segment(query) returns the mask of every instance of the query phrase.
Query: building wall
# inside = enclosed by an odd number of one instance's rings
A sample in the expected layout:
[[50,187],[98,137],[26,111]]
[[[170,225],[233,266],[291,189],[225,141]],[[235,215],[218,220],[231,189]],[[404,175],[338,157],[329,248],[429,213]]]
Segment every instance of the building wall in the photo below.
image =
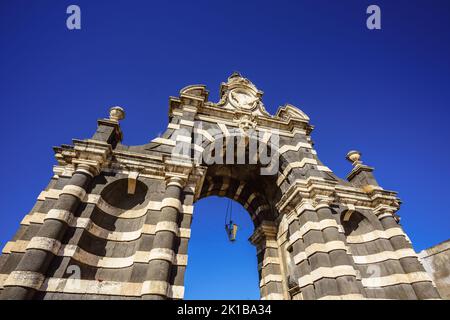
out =
[[433,280],[440,294],[443,299],[450,299],[450,240],[441,243],[428,249],[424,250],[419,253],[419,258],[425,269],[429,274]]

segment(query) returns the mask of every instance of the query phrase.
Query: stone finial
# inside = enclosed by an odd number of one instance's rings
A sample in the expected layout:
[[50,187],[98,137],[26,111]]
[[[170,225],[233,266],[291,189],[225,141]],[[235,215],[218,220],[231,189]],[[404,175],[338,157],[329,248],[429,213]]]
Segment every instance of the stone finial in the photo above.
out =
[[113,106],[115,107],[110,108],[109,112],[110,120],[118,122],[119,121],[125,118],[125,113],[124,109],[118,106]]
[[362,154],[358,151],[354,150],[350,151],[349,151],[346,157],[347,160],[349,161],[355,166],[362,163],[362,161],[360,161],[361,155]]
[[238,78],[243,78],[242,74],[240,72],[236,71],[235,71],[231,74],[233,75],[230,75],[228,79],[231,80],[229,79]]
[[351,162],[353,166],[352,170],[348,176],[347,175],[347,180],[352,183],[356,186],[360,187],[366,192],[372,192],[374,189],[374,187],[378,187],[378,184],[373,174],[374,168],[366,165],[361,161],[361,152],[353,150],[347,153],[346,159]]

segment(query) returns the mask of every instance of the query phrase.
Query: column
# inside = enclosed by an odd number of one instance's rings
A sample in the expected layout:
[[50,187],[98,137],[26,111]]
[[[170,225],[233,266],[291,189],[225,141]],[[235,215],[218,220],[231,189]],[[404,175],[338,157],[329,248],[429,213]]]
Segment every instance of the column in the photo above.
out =
[[253,244],[257,247],[257,252],[258,266],[260,278],[260,291],[262,300],[280,300],[284,299],[282,283],[283,279],[281,271],[280,262],[278,251],[278,245],[276,240],[277,230],[276,226],[272,223],[264,220],[259,227],[255,231],[249,240]]
[[[289,243],[292,248],[292,253],[294,262],[298,271],[300,277],[311,274],[311,268],[308,259],[306,259],[305,250],[305,245],[302,236],[300,235],[298,219],[294,219],[289,225]],[[301,288],[299,283],[298,285],[303,299],[306,300],[312,300],[316,299],[314,285],[308,282],[303,284]]]
[[[413,257],[407,257],[398,258],[404,271],[408,278],[408,282],[411,284],[418,299],[439,299],[440,296],[437,290],[434,286],[431,279],[424,269],[417,256]],[[390,238],[390,241],[395,251],[407,249],[414,250],[406,234],[401,235],[396,235]],[[398,223],[392,212],[386,211],[378,216],[385,231],[394,228],[402,228]]]
[[158,221],[156,226],[155,235],[152,248],[149,255],[149,262],[146,280],[143,285],[141,295],[143,299],[160,300],[167,299],[169,295],[170,285],[169,281],[173,264],[174,264],[176,257],[174,249],[179,230],[180,213],[182,209],[181,197],[183,188],[186,181],[185,177],[175,176],[170,176],[168,179],[162,207]]
[[312,284],[314,286],[316,299],[364,299],[362,284],[357,279],[357,273],[351,258],[348,253],[348,247],[339,235],[339,226],[333,217],[331,209],[327,201],[321,201],[315,208],[306,203],[300,210],[299,215],[300,230],[298,236],[303,239],[304,253],[296,259],[297,264],[301,264],[304,260],[308,261],[311,272],[309,275],[304,275],[299,278],[299,287],[302,288]]
[[12,299],[16,300],[27,299],[31,299],[36,291],[40,288],[45,279],[46,272],[53,258],[58,252],[61,245],[61,241],[67,229],[69,220],[73,217],[86,194],[91,181],[95,174],[98,174],[97,168],[86,164],[79,164],[73,175],[66,186],[63,188],[58,200],[53,208],[49,211],[45,220],[37,235],[31,239],[24,254],[16,268],[9,276],[5,282],[3,291],[0,299]]

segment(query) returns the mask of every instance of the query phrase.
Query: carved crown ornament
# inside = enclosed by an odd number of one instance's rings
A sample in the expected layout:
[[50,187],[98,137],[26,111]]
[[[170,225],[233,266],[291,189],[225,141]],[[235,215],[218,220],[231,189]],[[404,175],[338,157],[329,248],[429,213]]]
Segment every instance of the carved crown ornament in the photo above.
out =
[[221,100],[214,106],[230,110],[250,112],[255,115],[261,116],[272,117],[266,110],[261,100],[263,92],[258,90],[253,83],[251,83],[248,79],[244,78],[238,73],[234,72],[228,79],[227,83],[222,83],[220,91]]
[[209,92],[204,85],[199,84],[187,86],[181,90],[178,97],[170,97],[169,102],[169,118],[179,115],[184,109],[189,108],[193,112],[206,116],[218,117],[220,113],[220,118],[234,120],[235,113],[247,113],[258,119],[257,126],[268,128],[274,128],[284,130],[291,131],[297,128],[304,130],[309,134],[313,130],[313,126],[309,124],[310,119],[303,111],[291,104],[286,104],[279,107],[275,115],[271,115],[266,109],[262,101],[263,91],[259,90],[251,81],[243,77],[239,72],[234,72],[227,80],[220,85],[219,102],[208,101]]

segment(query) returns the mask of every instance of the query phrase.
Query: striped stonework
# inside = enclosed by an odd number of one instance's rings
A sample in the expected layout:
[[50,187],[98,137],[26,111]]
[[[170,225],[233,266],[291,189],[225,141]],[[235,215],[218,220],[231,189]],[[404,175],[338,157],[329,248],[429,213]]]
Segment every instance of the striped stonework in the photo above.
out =
[[149,259],[148,268],[146,276],[147,285],[143,286],[141,294],[144,299],[164,299],[168,297],[172,267],[179,264],[175,251],[175,240],[179,233],[179,217],[182,208],[181,197],[185,182],[185,178],[177,176],[169,176],[163,201],[163,205],[156,226],[155,234],[152,248],[149,253]]
[[325,203],[321,203],[313,208],[312,204],[305,203],[302,207],[297,210],[297,217],[298,221],[294,221],[290,226],[290,241],[293,247],[294,257],[294,261],[301,271],[299,272],[298,285],[305,298],[313,298],[317,299],[352,295],[354,297],[358,296],[364,298],[364,292],[352,260],[347,244],[340,234],[340,227],[333,216],[329,205]]
[[260,289],[261,299],[266,300],[279,300],[284,298],[283,291],[283,278],[281,268],[281,263],[279,253],[279,248],[276,239],[276,230],[275,226],[264,221],[255,231],[250,240],[257,248],[258,270],[260,277]]
[[418,259],[407,236],[399,224],[397,214],[400,203],[396,193],[382,188],[372,174],[373,168],[363,164],[357,151],[350,152],[347,156],[353,167],[346,180],[339,178],[319,158],[311,138],[312,126],[309,118],[304,112],[289,104],[282,106],[273,116],[267,112],[262,101],[262,90],[235,72],[220,87],[219,102],[208,101],[208,91],[204,85],[193,85],[183,88],[178,96],[169,98],[169,122],[164,132],[143,145],[130,146],[122,144],[123,136],[120,123],[126,115],[121,107],[111,107],[109,118],[98,120],[97,131],[89,138],[54,148],[56,161],[50,183],[38,196],[35,205],[22,219],[15,235],[3,248],[0,258],[0,299],[183,299],[185,291],[184,275],[188,264],[188,249],[195,202],[210,196],[226,197],[240,203],[248,212],[255,230],[249,241],[255,246],[257,258],[261,299],[269,300],[278,299],[439,299],[439,293]]
[[[44,222],[35,236],[30,241],[23,256],[15,269],[5,281],[2,296],[5,299],[23,299],[31,297],[36,291],[35,279],[45,278],[44,274],[49,265],[61,246],[60,242],[67,228],[67,222],[59,220],[49,219]],[[80,166],[62,190],[57,201],[54,206],[55,210],[72,213],[76,210],[85,194],[87,189],[93,176],[89,167]]]

